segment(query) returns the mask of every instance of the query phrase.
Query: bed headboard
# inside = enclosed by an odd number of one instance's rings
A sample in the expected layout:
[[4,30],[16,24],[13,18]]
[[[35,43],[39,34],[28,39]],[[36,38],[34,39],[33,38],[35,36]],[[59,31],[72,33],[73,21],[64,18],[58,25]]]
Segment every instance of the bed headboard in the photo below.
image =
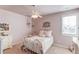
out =
[[45,21],[43,24],[42,28],[44,29],[42,30],[50,30],[51,25],[49,21]]

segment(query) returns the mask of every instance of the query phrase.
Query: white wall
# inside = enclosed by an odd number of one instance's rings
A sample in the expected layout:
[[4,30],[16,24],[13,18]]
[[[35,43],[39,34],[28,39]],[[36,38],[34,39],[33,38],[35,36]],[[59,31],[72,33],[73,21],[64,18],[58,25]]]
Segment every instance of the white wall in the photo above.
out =
[[12,40],[13,44],[13,45],[20,42],[24,39],[24,37],[27,33],[27,29],[28,29],[26,24],[27,22],[27,17],[23,16],[24,15],[19,15],[19,14],[7,11],[3,10],[0,9],[0,22],[3,21],[4,22],[8,22],[10,27],[10,32],[8,33],[12,36],[13,42]]
[[[72,10],[73,11],[61,12],[61,13],[51,14],[51,15],[44,16],[42,19],[39,19],[35,21],[36,23],[35,23],[35,26],[36,28],[34,30],[38,32],[42,29],[42,26],[45,21],[49,21],[51,23],[51,28],[53,32],[54,39],[55,43],[61,44],[64,47],[68,48],[72,44],[72,37],[64,36],[64,35],[63,36],[61,31],[62,29],[61,29],[62,24],[61,21],[63,20],[61,18],[62,16],[68,16],[68,15],[79,15],[79,10]],[[37,21],[37,22],[36,22]]]
[[[33,30],[39,32],[40,30],[41,29],[42,29],[43,22],[48,21],[51,23],[51,28],[53,32],[54,39],[55,43],[57,43],[61,44],[66,47],[69,47],[71,45],[72,41],[72,37],[69,37],[62,35],[61,30],[61,18],[62,16],[71,15],[75,15],[75,14],[79,15],[79,10],[72,10],[74,11],[69,11],[55,14],[48,15],[44,17],[41,19],[34,20],[35,24],[34,22],[35,26]],[[27,35],[27,32],[29,32],[29,28],[26,23],[27,23],[27,17],[23,16],[24,15],[19,15],[19,14],[7,11],[3,10],[0,9],[0,19],[2,19],[4,21],[9,23],[10,29],[10,34],[13,38],[12,37],[13,41],[13,44],[20,43],[18,42],[23,40],[25,35]]]

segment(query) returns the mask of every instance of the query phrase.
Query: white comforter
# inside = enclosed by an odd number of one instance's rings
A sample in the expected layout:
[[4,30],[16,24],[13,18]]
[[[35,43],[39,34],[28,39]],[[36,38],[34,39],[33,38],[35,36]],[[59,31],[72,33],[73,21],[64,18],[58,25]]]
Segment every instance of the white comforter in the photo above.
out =
[[33,49],[35,41],[39,41],[41,43],[37,46],[42,46],[42,53],[46,53],[47,50],[52,46],[53,42],[53,37],[52,36],[50,37],[41,37],[37,36],[34,36],[26,38],[25,39],[24,43],[25,41],[24,45],[27,46],[25,47],[35,52],[40,53],[38,52],[39,48]]

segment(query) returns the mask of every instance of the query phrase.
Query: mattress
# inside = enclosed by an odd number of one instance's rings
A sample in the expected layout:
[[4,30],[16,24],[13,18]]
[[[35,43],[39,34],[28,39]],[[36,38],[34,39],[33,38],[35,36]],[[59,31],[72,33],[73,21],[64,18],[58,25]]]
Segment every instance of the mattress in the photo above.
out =
[[50,37],[43,37],[37,36],[34,36],[30,37],[26,37],[24,43],[25,47],[37,53],[46,53],[47,50],[52,46],[53,42],[53,37],[52,36]]

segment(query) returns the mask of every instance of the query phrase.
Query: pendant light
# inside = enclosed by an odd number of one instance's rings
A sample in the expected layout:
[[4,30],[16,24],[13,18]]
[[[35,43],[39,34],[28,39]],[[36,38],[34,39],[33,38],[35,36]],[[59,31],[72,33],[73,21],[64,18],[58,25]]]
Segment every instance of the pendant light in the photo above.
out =
[[37,7],[38,6],[32,5],[33,6],[32,15],[31,17],[34,19],[41,18],[43,17],[39,14]]

